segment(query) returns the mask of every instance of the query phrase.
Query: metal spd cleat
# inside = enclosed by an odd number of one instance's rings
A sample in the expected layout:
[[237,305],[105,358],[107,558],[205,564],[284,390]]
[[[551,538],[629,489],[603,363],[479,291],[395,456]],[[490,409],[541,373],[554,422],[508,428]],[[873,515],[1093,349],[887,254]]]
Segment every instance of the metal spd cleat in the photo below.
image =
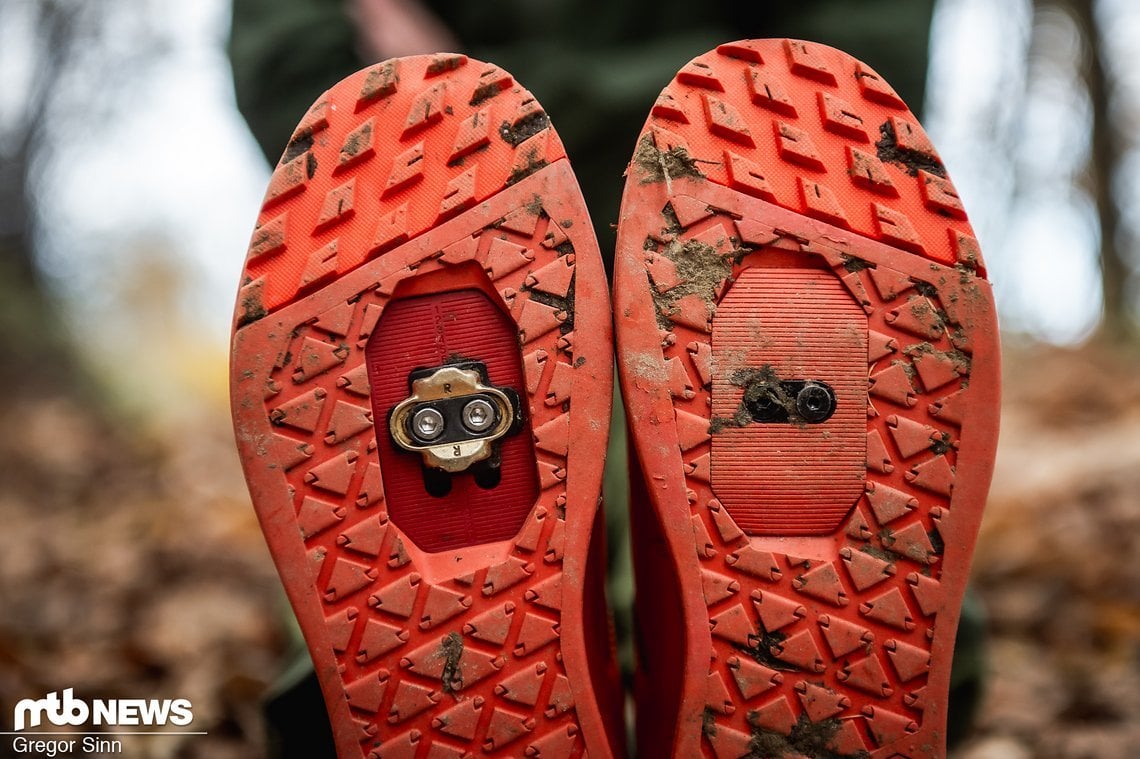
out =
[[522,416],[517,393],[510,388],[499,388],[490,384],[485,366],[479,362],[466,362],[429,369],[417,370],[409,376],[411,395],[393,408],[389,416],[389,432],[397,447],[407,451],[420,453],[426,467],[454,474],[464,472],[473,465],[493,458],[495,441],[521,428]]

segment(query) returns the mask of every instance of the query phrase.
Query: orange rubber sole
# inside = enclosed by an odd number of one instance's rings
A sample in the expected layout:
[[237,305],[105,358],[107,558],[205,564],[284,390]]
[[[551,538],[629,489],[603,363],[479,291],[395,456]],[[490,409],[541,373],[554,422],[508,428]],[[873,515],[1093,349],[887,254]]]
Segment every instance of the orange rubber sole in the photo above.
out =
[[[606,279],[590,221],[560,141],[538,103],[504,71],[460,54],[395,59],[357,73],[331,88],[303,118],[272,177],[251,243],[236,309],[231,372],[234,426],[254,506],[316,666],[340,757],[607,756],[621,751],[620,701],[601,587],[602,549],[595,533],[612,391],[611,322]],[[492,482],[467,471],[446,475],[442,490],[420,455],[395,444],[389,418],[418,370],[472,366],[518,405],[512,432],[495,444]]]
[[[618,363],[644,504],[635,503],[635,553],[640,552],[639,601],[652,667],[639,709],[639,748],[649,756],[883,756],[926,757],[944,755],[945,711],[956,627],[996,447],[999,398],[999,346],[993,300],[978,247],[957,194],[925,132],[891,87],[866,65],[824,46],[788,39],[728,43],[686,64],[657,99],[630,164],[619,222],[614,301]],[[675,582],[677,599],[661,598],[667,576]]]

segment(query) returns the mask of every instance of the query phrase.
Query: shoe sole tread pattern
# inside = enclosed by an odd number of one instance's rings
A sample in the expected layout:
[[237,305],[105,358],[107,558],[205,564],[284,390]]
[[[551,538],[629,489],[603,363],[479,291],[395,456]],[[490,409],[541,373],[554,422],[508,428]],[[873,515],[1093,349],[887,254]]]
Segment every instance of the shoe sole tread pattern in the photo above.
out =
[[[394,59],[359,72],[331,88],[304,117],[272,177],[248,254],[236,309],[231,381],[236,436],[255,508],[317,668],[340,756],[441,758],[480,755],[572,756],[607,753],[607,735],[592,692],[582,620],[582,581],[601,479],[601,464],[589,451],[603,447],[607,430],[590,420],[609,417],[612,358],[605,277],[589,220],[559,139],[538,103],[503,70],[458,54]],[[430,555],[416,547],[387,516],[364,351],[396,289],[420,275],[466,268],[484,275],[517,327],[526,388],[518,388],[529,411],[540,485],[538,501],[515,538],[505,542]],[[576,301],[592,304],[575,316]]]
[[[998,346],[992,297],[975,239],[941,162],[917,121],[887,84],[867,66],[832,48],[792,40],[760,40],[726,44],[684,66],[655,103],[630,166],[619,226],[614,292],[619,370],[630,418],[652,420],[631,430],[655,508],[669,539],[682,587],[687,642],[685,683],[673,754],[730,757],[771,755],[936,756],[944,750],[945,703],[957,616],[988,485],[997,430]],[[782,256],[832,274],[854,310],[867,316],[865,377],[866,428],[856,436],[862,491],[828,524],[807,513],[820,489],[807,488],[796,519],[774,522],[746,506],[727,507],[729,486],[755,463],[731,460],[738,430],[713,413],[724,405],[725,366],[716,344],[726,335],[726,294],[756,280],[766,260]],[[811,460],[834,480],[844,474],[820,456]]]

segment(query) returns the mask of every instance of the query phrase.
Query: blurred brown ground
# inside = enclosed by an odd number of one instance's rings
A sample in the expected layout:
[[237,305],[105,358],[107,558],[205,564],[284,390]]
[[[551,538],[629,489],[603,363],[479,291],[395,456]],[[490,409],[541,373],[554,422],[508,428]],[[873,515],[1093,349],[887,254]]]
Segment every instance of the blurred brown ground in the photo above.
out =
[[974,564],[975,585],[986,602],[991,633],[988,691],[981,707],[976,737],[959,754],[970,759],[1017,759],[1027,757],[1108,759],[1136,757],[1140,751],[1140,358],[1096,346],[1073,350],[1006,350],[1005,393],[997,468]]
[[[223,402],[219,397],[157,421],[143,417],[113,423],[77,397],[37,393],[10,396],[0,411],[0,661],[0,714],[9,714],[16,700],[71,686],[79,697],[191,698],[195,712],[194,728],[209,731],[208,737],[126,739],[125,757],[252,757],[264,752],[258,699],[282,666],[285,645],[278,583],[246,496]],[[975,564],[976,585],[988,608],[991,634],[988,689],[975,735],[956,755],[968,759],[1035,757],[1134,757],[1140,736],[1140,358],[1092,346],[1073,350],[1033,347],[1007,348],[1005,402],[998,466]]]
[[[264,751],[258,698],[279,672],[284,641],[279,585],[246,494],[224,402],[181,411],[176,418],[156,425],[137,419],[112,425],[76,397],[9,398],[0,413],[0,679],[0,714],[10,715],[17,700],[72,686],[81,698],[189,698],[194,706],[193,730],[209,730],[209,736],[124,738],[124,757],[257,757]],[[0,757],[10,748],[7,739],[0,744]]]

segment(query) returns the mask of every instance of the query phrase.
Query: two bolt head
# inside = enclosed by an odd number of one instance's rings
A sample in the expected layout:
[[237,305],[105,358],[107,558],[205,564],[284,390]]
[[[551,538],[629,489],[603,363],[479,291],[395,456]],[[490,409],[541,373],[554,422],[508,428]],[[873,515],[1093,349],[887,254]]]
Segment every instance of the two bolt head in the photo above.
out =
[[[491,403],[481,397],[466,402],[461,413],[462,425],[471,433],[483,433],[495,424],[495,410]],[[414,435],[427,443],[438,438],[445,432],[446,423],[443,415],[433,407],[425,406],[414,412],[411,422]]]

